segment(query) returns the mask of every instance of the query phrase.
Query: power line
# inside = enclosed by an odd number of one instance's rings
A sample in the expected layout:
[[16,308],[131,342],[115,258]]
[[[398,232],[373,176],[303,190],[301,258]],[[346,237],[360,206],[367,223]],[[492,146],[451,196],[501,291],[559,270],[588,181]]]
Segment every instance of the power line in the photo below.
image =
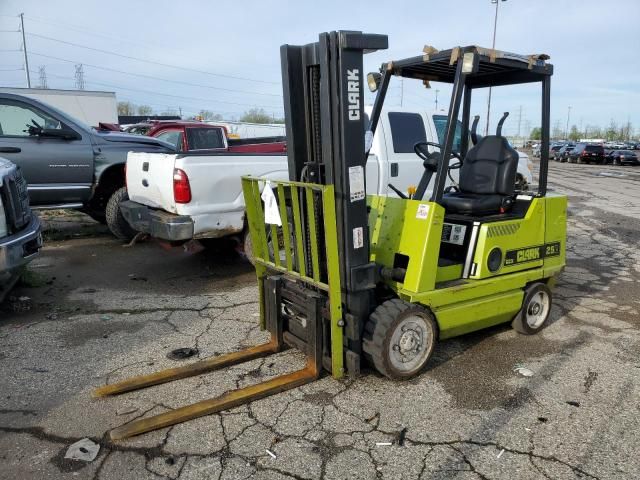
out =
[[33,33],[27,33],[31,36],[72,46],[115,56],[128,59],[156,65],[185,71],[191,71],[203,74],[224,78],[248,81],[267,84],[280,85],[280,82],[252,79],[250,78],[216,73],[194,69],[140,58],[122,54],[102,49],[94,48],[55,38]]
[[[253,95],[269,96],[279,98],[283,95],[258,92],[230,89],[186,82],[178,80],[167,79],[150,75],[128,72],[121,70],[85,63],[83,63],[85,66],[102,70],[143,78],[183,85],[214,90]],[[52,56],[32,51],[31,50],[31,55],[41,56],[41,57],[72,63],[77,63],[76,61],[59,57]]]
[[[120,36],[117,37],[112,35],[108,35],[102,32],[98,32],[94,30],[89,30],[75,24],[60,21],[52,22],[41,17],[26,15],[27,18],[34,21],[58,27],[63,26],[67,29],[74,30],[80,33],[100,38],[108,39],[139,46],[142,44],[151,45],[151,44],[142,42],[138,40],[124,38]],[[153,48],[157,48],[156,44]]]
[[[84,82],[105,87],[142,93],[150,95],[160,96],[179,99],[183,99],[207,102],[211,102],[246,107],[258,107],[272,110],[276,109],[281,112],[282,107],[267,105],[250,104],[224,101],[220,100],[176,95],[154,92],[111,84],[93,81],[88,81]],[[75,78],[59,75],[48,73],[48,76],[75,81]]]

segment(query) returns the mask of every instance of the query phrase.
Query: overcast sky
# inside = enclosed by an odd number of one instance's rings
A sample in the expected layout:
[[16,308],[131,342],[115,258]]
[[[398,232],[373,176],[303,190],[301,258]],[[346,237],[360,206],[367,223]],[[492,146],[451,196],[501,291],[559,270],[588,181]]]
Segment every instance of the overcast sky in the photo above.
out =
[[[157,112],[181,107],[186,115],[207,108],[229,119],[256,105],[277,116],[282,116],[279,47],[282,43],[301,44],[316,41],[318,32],[346,29],[388,34],[390,49],[364,57],[366,70],[376,70],[382,61],[418,55],[426,43],[442,49],[471,44],[491,47],[495,7],[490,0],[353,1],[252,1],[218,2],[195,0],[141,2],[116,0],[107,2],[71,0],[0,0],[0,85],[24,87],[26,83],[21,49],[18,14],[24,11],[32,84],[39,84],[38,68],[45,65],[49,88],[74,88],[75,63],[83,63],[86,89],[115,91],[119,100],[151,105]],[[636,52],[640,42],[640,0],[508,0],[500,3],[496,48],[522,54],[548,53],[555,68],[552,84],[552,122],[565,128],[569,105],[571,109],[570,124],[606,126],[613,118],[620,124],[632,121],[637,131],[640,127],[640,60]],[[539,88],[523,86],[493,90],[492,125],[504,110],[512,114],[504,129],[510,135],[540,124]],[[439,89],[439,108],[448,104],[449,89],[439,84],[428,90],[408,79],[401,88],[398,79],[393,80],[387,105],[434,109],[435,91]],[[483,91],[474,97],[473,113],[486,114],[486,95]]]

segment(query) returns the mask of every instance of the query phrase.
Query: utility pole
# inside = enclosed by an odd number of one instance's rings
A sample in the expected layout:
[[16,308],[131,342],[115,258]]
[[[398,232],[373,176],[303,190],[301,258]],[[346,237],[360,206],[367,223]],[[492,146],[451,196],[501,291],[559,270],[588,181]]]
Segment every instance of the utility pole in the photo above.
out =
[[84,90],[85,86],[84,78],[83,65],[81,64],[76,64],[75,67],[76,71],[75,72],[75,85],[76,89],[80,90]]
[[573,107],[569,106],[568,107],[567,120],[566,124],[565,135],[565,139],[569,140],[568,139],[569,133],[569,124],[571,108]]
[[437,113],[438,109],[438,97],[439,89],[436,89],[435,92],[435,110]]
[[520,137],[521,133],[521,129],[522,113],[522,105],[519,106],[518,125],[518,132],[517,136]]
[[[583,135],[583,117],[580,117],[579,126],[579,131],[580,135]],[[587,138],[586,136],[585,134],[585,138]]]
[[44,89],[48,89],[47,79],[46,74],[45,66],[43,65],[44,66],[39,66],[39,78],[40,82],[39,84],[39,88]]
[[27,48],[25,35],[24,22],[24,13],[21,13],[20,16],[21,24],[21,28],[23,43],[23,49],[25,65],[25,69],[28,88],[31,88],[30,74],[28,60]]
[[[494,24],[492,46],[492,50],[496,49],[495,48],[496,33],[497,27],[498,13],[499,5],[500,1],[504,2],[507,0],[491,0],[491,3],[495,4],[495,11]],[[487,107],[487,114],[485,130],[485,136],[487,136],[489,131],[490,118],[490,114],[491,98],[492,90],[489,86],[488,102]]]

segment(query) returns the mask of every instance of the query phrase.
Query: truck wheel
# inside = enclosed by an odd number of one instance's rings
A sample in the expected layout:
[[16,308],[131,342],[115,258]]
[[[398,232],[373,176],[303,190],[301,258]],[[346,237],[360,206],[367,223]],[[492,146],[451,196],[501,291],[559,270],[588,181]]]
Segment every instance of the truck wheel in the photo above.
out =
[[248,227],[246,227],[243,234],[243,251],[246,258],[254,267],[255,265],[255,258],[253,252],[252,241],[250,231]]
[[367,357],[379,372],[391,379],[408,379],[418,374],[426,365],[434,350],[438,333],[437,325],[431,313],[423,307],[397,299],[391,299],[379,305],[371,315],[365,327],[363,342],[363,349]]
[[120,211],[120,204],[124,201],[128,200],[128,194],[125,186],[114,192],[108,201],[105,212],[107,225],[115,237],[121,240],[131,240],[137,233],[128,223]]
[[518,333],[529,335],[535,334],[542,330],[546,325],[548,321],[551,309],[552,301],[552,296],[548,287],[542,283],[534,283],[525,289],[525,294],[521,310],[517,313],[512,322],[512,326]]

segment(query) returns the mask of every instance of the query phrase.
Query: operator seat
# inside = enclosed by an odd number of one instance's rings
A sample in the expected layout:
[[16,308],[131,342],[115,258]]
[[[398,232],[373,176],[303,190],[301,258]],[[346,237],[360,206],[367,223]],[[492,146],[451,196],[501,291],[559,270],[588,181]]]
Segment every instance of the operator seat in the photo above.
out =
[[503,213],[509,210],[513,206],[515,183],[519,156],[516,150],[511,147],[505,137],[501,136],[501,128],[507,114],[500,121],[496,134],[481,138],[476,145],[469,150],[460,169],[459,178],[459,191],[445,194],[442,199],[441,203],[447,213],[454,213],[472,215],[487,215]]

